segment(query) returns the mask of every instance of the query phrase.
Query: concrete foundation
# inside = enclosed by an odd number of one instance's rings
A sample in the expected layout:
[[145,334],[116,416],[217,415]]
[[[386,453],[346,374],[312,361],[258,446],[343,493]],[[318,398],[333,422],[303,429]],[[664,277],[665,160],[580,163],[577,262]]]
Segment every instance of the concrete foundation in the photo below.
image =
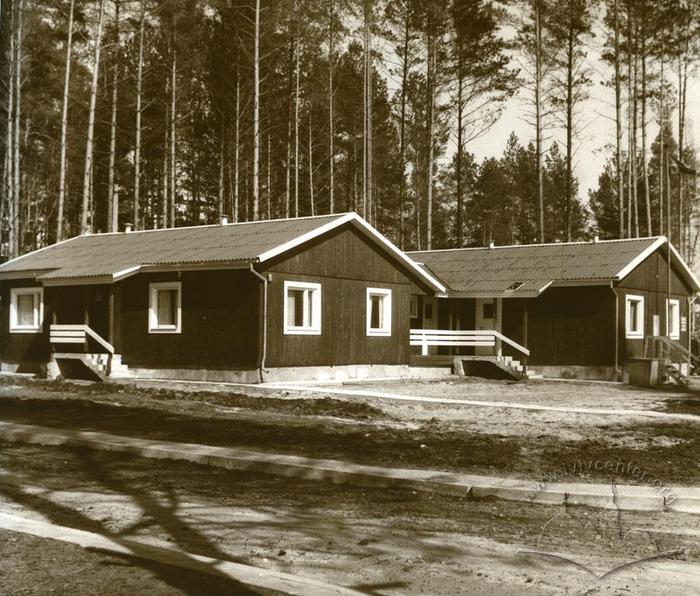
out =
[[264,377],[265,382],[323,381],[338,381],[385,378],[418,379],[427,379],[448,376],[452,374],[452,367],[416,367],[405,365],[347,365],[345,366],[317,367],[298,367],[274,368],[266,370]]
[[540,374],[545,377],[554,378],[570,379],[591,380],[617,381],[618,380],[613,366],[606,367],[606,366],[593,367],[589,366],[548,366],[534,365],[529,369],[534,373]]
[[0,372],[33,374],[43,378],[46,376],[47,365],[45,362],[33,361],[23,361],[19,363],[0,362]]
[[180,369],[162,368],[156,369],[129,367],[129,376],[133,378],[154,379],[196,381],[238,383],[256,383],[260,382],[259,370],[249,370],[239,371],[207,369]]
[[[266,368],[263,374],[264,382],[335,381],[373,379],[382,378],[423,379],[446,377],[452,374],[452,367],[413,367],[406,365],[349,365],[345,366],[293,367]],[[129,367],[130,377],[137,379],[157,379],[207,382],[260,383],[259,370],[241,371],[198,369],[150,369]]]

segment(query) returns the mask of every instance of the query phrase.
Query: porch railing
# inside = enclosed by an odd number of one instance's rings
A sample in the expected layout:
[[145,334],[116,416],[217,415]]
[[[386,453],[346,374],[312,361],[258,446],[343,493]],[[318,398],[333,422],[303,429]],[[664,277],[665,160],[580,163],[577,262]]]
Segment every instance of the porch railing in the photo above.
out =
[[687,348],[677,341],[672,340],[669,336],[646,336],[644,340],[644,354],[645,358],[665,359],[680,363],[681,362],[686,362],[690,365],[697,366],[700,364],[700,359],[695,355],[690,352]]
[[70,325],[62,324],[52,324],[50,327],[50,344],[85,344],[89,338],[93,340],[107,353],[112,355],[116,352],[114,346],[103,338],[87,325],[81,324]]
[[529,350],[496,330],[449,330],[427,329],[410,329],[410,346],[421,346],[421,355],[428,355],[430,346],[475,347],[492,347],[499,357],[502,343],[508,345],[526,356],[531,355]]

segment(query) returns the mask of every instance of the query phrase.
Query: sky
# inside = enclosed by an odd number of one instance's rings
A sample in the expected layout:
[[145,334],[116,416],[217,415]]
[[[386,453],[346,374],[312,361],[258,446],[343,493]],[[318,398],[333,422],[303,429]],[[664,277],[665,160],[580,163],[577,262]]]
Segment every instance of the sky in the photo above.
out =
[[[574,170],[579,182],[580,198],[587,203],[589,191],[598,187],[598,176],[602,172],[606,159],[614,152],[615,138],[615,121],[614,90],[603,85],[612,79],[613,71],[601,60],[599,48],[603,38],[602,23],[597,23],[594,29],[596,35],[589,43],[587,51],[587,63],[591,71],[590,97],[579,106],[583,127],[575,156]],[[529,110],[527,92],[521,91],[507,103],[501,117],[485,135],[471,143],[467,149],[479,159],[500,155],[505,148],[510,132],[515,132],[523,145],[535,140],[534,126],[522,117]],[[698,149],[698,140],[692,132],[700,125],[700,75],[697,71],[687,85],[686,138]],[[647,110],[647,150],[658,133],[658,127],[655,122],[656,114],[648,103]],[[550,138],[545,144],[545,151],[553,141],[558,141],[564,150],[564,131],[553,129],[547,133]],[[678,112],[674,111],[672,119],[674,134],[677,140]],[[658,71],[658,64],[649,61],[647,68],[651,75]],[[627,146],[627,130],[623,125],[623,147]],[[504,37],[511,37],[515,32],[505,32]],[[638,132],[638,142],[641,150],[641,132]],[[670,75],[669,80],[675,84],[677,79]],[[623,108],[626,100],[623,88]]]

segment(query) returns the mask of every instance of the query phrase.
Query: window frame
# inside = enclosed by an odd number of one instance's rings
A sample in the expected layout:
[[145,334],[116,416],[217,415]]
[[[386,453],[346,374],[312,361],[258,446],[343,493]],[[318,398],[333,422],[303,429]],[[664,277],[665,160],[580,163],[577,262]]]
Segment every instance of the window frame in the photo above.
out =
[[[41,333],[43,330],[44,306],[43,287],[19,287],[15,288],[11,288],[10,299],[9,332],[15,334],[30,334]],[[33,307],[35,323],[29,326],[18,324],[18,297],[25,295],[38,295],[38,303]]]
[[[182,330],[182,281],[176,281],[174,282],[158,282],[149,284],[149,309],[148,316],[149,326],[148,330],[150,334],[181,334]],[[177,322],[175,326],[159,326],[157,309],[158,307],[158,301],[157,297],[160,290],[177,290]]]
[[[681,320],[680,299],[670,299],[666,298],[666,334],[670,339],[679,340],[681,331]],[[670,316],[670,308],[672,305],[676,307],[675,310],[676,315],[672,320]],[[675,321],[675,331],[674,329],[674,325],[670,325]]]
[[[322,287],[320,283],[289,280],[284,280],[283,293],[283,335],[321,335],[322,331]],[[309,325],[295,326],[288,324],[288,298],[289,290],[311,291],[311,309]]]
[[[643,295],[625,294],[625,335],[627,339],[644,339],[645,315],[645,299]],[[631,330],[630,324],[631,320],[631,302],[636,302],[640,304],[637,315],[637,324],[638,330]]]
[[[367,336],[391,337],[392,332],[392,290],[387,288],[382,288],[368,287],[366,290],[366,332]],[[383,307],[383,324],[381,328],[375,328],[371,327],[371,319],[372,297],[377,296],[382,297]]]

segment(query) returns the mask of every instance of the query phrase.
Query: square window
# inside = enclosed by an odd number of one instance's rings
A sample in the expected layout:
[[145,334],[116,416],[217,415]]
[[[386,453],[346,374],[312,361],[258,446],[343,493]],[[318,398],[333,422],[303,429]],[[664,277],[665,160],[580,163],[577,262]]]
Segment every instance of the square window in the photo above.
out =
[[644,296],[628,295],[626,297],[626,338],[638,339],[644,337]]
[[392,301],[391,297],[392,293],[390,289],[372,288],[367,288],[367,336],[391,336],[391,321]]
[[284,286],[285,297],[284,306],[284,334],[321,335],[321,285],[316,283],[285,281]]
[[680,303],[678,299],[671,299],[670,302],[667,298],[666,302],[667,304],[667,334],[671,339],[678,340],[680,339]]
[[156,283],[150,284],[149,329],[149,333],[181,333],[181,282],[166,282],[164,283]]
[[486,319],[493,319],[494,317],[494,303],[490,302],[483,304],[483,318]]
[[43,288],[12,288],[11,292],[10,315],[10,332],[15,333],[36,333],[41,331],[43,322]]

